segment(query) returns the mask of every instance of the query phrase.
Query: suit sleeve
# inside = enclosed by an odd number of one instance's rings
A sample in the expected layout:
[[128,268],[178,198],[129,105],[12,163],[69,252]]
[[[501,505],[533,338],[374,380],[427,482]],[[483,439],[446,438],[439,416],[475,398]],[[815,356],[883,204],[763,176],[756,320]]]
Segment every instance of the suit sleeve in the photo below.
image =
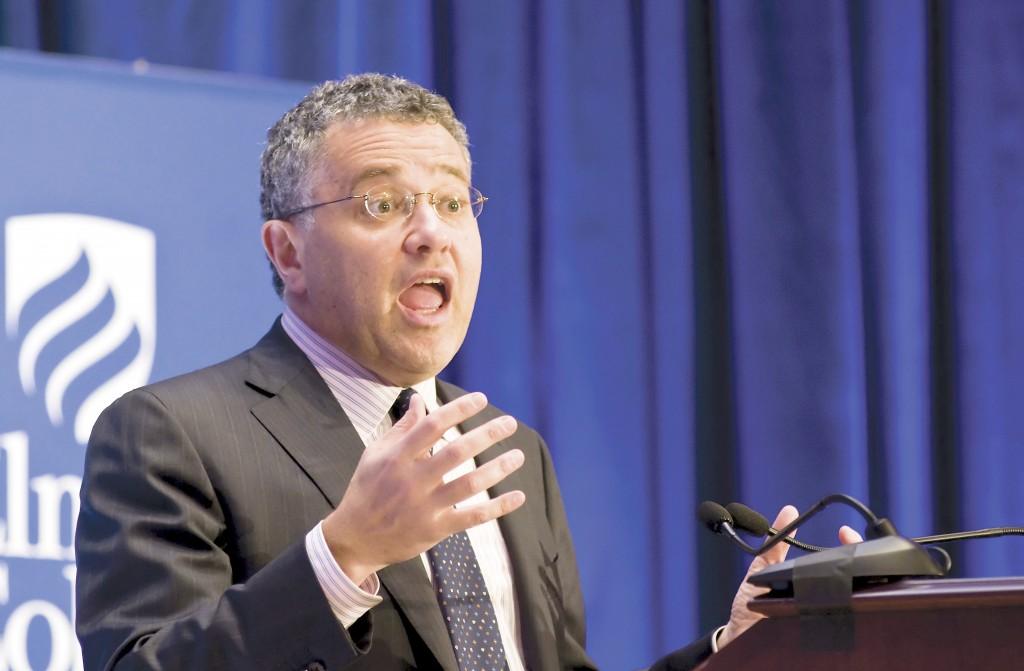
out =
[[369,617],[356,623],[357,641],[337,623],[315,578],[302,538],[244,582],[234,583],[225,517],[197,449],[179,422],[154,395],[142,389],[123,397],[102,414],[94,429],[86,455],[76,543],[78,570],[76,590],[77,630],[82,646],[86,671],[105,669],[197,669],[271,668],[276,669],[339,668],[356,659],[369,642]]
[[597,668],[586,652],[586,625],[584,603],[574,548],[563,502],[548,448],[540,437],[542,464],[546,516],[556,544],[558,575],[562,598],[562,621],[564,628],[559,643],[559,657],[565,669],[592,670]]

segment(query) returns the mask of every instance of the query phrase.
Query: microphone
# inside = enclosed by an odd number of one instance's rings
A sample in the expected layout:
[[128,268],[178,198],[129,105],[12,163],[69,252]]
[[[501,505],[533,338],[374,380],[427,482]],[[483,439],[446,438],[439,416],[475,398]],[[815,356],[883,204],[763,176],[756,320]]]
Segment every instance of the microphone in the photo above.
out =
[[697,513],[700,520],[708,529],[717,534],[723,533],[722,526],[727,524],[731,526],[734,522],[733,518],[726,508],[715,502],[707,500],[701,503],[698,508]]
[[764,536],[770,533],[774,534],[778,531],[769,525],[767,518],[756,511],[741,503],[734,502],[727,504],[726,509],[734,519],[734,524],[740,529],[759,536]]
[[848,495],[842,494],[831,494],[817,502],[795,520],[767,540],[758,550],[758,554],[765,552],[787,538],[796,528],[828,506],[834,503],[840,503],[853,508],[863,516],[867,523],[865,535],[868,541],[888,537],[901,537],[892,523],[887,518],[880,518],[871,511],[868,507],[858,500]]
[[[760,537],[778,535],[778,530],[769,525],[768,520],[761,514],[741,503],[733,502],[725,507],[727,513],[732,517],[734,527]],[[801,542],[791,537],[787,536],[782,539],[787,544],[808,552],[819,552],[827,549],[822,547]]]
[[[759,536],[772,535],[777,535],[779,531],[770,526],[766,518],[756,511],[741,503],[733,502],[724,507],[732,519],[734,528]],[[982,538],[998,537],[1010,535],[1024,535],[1024,527],[995,527],[978,530],[947,533],[911,538],[913,542],[923,545]],[[793,539],[783,539],[789,544],[809,552],[820,552],[827,548],[802,543]]]
[[[797,527],[833,503],[844,504],[857,510],[867,521],[867,541],[820,551],[814,554],[772,565],[748,577],[747,582],[776,591],[795,590],[797,603],[810,607],[829,599],[834,595],[849,594],[855,582],[899,579],[908,576],[942,576],[948,572],[949,566],[940,567],[931,558],[925,548],[898,534],[891,522],[876,515],[857,499],[843,494],[832,494],[822,499],[782,529],[773,530],[764,518],[746,507],[734,505],[731,511],[714,502],[706,501],[697,508],[700,518],[711,531],[728,536],[747,553],[757,556],[786,540]],[[770,530],[776,532],[756,549],[737,538],[734,526],[751,525],[758,532]]]
[[[779,543],[792,541],[790,535],[797,527],[832,503],[841,503],[852,507],[862,514],[868,522],[866,536],[870,539],[889,536],[899,536],[895,528],[886,518],[879,518],[861,502],[845,494],[833,494],[822,499],[784,528],[776,531],[760,547],[755,549],[741,540],[734,530],[735,521],[731,512],[721,505],[711,501],[704,501],[698,508],[698,515],[702,522],[714,533],[726,535],[745,551],[756,556],[765,552]],[[745,523],[757,524],[759,529],[761,525],[756,521],[752,521],[746,512],[737,508]],[[824,549],[817,547],[817,552]],[[747,508],[752,513],[757,514]]]
[[714,533],[728,536],[736,545],[749,554],[757,555],[758,551],[740,538],[733,528],[734,520],[730,513],[721,505],[712,501],[703,501],[698,508],[698,517],[705,526]]

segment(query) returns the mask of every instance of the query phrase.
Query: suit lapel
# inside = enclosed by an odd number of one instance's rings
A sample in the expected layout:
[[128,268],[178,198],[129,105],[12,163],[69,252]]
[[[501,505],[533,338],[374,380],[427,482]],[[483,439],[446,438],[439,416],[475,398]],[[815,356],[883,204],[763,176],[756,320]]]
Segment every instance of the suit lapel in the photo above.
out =
[[333,507],[339,503],[364,449],[358,434],[309,360],[284,332],[278,321],[267,335],[251,350],[250,369],[247,384],[265,394],[267,398],[251,407],[251,412],[301,468]]
[[[354,472],[364,448],[361,438],[313,365],[282,329],[279,319],[270,331],[250,352],[250,368],[247,384],[268,397],[252,407],[251,412],[301,468],[334,508],[338,505]],[[457,671],[457,665],[449,636],[421,560],[418,556],[410,560],[385,568],[377,574],[385,588],[444,669]]]

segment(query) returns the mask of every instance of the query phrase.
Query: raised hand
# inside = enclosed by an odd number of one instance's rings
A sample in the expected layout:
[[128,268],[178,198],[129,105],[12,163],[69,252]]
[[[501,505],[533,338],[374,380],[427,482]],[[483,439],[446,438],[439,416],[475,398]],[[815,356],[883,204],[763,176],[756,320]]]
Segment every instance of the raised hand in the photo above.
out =
[[515,432],[518,423],[509,415],[494,419],[460,437],[432,456],[430,450],[446,431],[476,414],[486,406],[486,398],[479,392],[458,397],[427,416],[422,398],[414,396],[404,417],[378,441],[364,451],[340,504],[323,522],[324,535],[338,565],[356,584],[383,567],[415,557],[450,535],[512,512],[526,502],[522,491],[509,492],[491,500],[454,509],[454,505],[495,485],[522,465],[524,456],[521,450],[514,449],[447,483],[442,482],[444,474]]

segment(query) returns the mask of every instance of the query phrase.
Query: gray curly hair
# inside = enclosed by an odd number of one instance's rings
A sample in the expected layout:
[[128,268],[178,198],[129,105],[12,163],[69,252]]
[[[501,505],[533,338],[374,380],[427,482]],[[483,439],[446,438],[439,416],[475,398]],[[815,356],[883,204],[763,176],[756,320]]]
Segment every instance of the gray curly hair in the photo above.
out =
[[[308,203],[312,189],[312,178],[322,157],[324,136],[332,126],[341,122],[377,118],[406,123],[439,123],[462,146],[469,161],[468,137],[465,127],[456,117],[449,103],[445,98],[401,77],[374,73],[349,75],[343,80],[325,82],[317,86],[293,108],[286,113],[267,132],[267,143],[261,158],[261,184],[260,203],[263,220],[271,220]],[[283,283],[272,263],[274,289],[281,296],[283,292]]]

